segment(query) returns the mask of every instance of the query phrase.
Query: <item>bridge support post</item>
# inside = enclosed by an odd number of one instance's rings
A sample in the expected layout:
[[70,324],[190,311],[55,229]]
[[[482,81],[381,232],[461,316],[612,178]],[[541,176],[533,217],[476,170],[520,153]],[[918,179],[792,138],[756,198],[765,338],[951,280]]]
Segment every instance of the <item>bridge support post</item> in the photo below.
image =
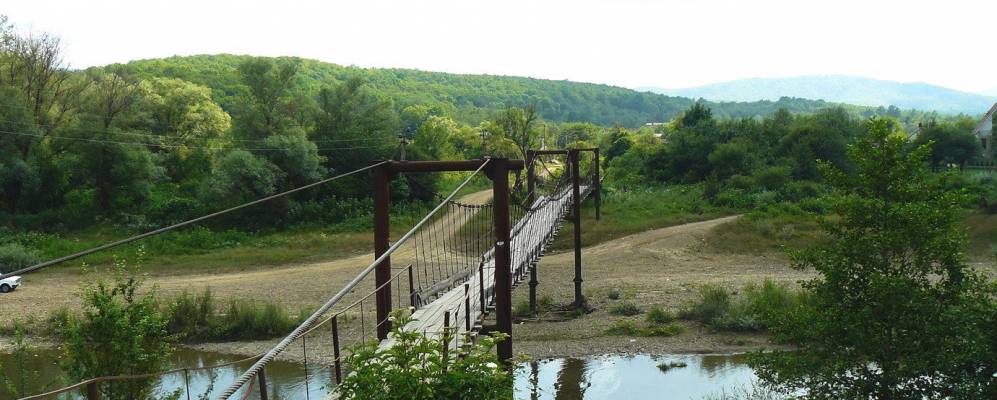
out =
[[[390,210],[390,184],[392,171],[390,164],[383,164],[373,170],[374,226],[374,255],[375,259],[386,253],[389,247],[390,222],[389,218]],[[376,325],[377,337],[380,341],[386,339],[391,329],[391,323],[388,318],[391,312],[391,262],[389,256],[375,267],[376,309],[377,320]]]
[[[532,207],[536,198],[535,190],[536,186],[536,172],[534,163],[536,155],[533,150],[528,150],[526,156],[525,165],[527,169],[527,188],[528,194],[527,196],[528,206]],[[529,298],[530,310],[535,313],[538,311],[537,294],[538,278],[537,274],[538,262],[534,262],[530,270],[529,293]]]
[[572,189],[572,217],[574,228],[574,262],[575,266],[574,289],[574,306],[581,307],[584,305],[584,299],[582,293],[582,272],[581,249],[581,206],[580,181],[579,152],[576,148],[569,151],[569,165],[571,169]]
[[490,162],[490,176],[493,181],[493,206],[495,238],[494,257],[495,269],[494,273],[495,291],[496,318],[498,331],[508,335],[507,339],[497,344],[497,355],[500,360],[507,361],[513,358],[511,281],[510,226],[509,214],[510,198],[508,176],[509,164],[507,159],[493,158]]

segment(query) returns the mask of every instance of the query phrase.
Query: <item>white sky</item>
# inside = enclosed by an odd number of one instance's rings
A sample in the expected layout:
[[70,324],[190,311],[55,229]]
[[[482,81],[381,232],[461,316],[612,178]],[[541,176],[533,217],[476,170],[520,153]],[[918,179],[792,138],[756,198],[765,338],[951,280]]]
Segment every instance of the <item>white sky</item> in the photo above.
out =
[[629,87],[650,86],[681,88],[747,77],[778,77],[817,74],[844,74],[907,82],[921,81],[973,92],[997,91],[997,1],[948,0],[944,1],[823,0],[755,1],[711,0],[523,1],[519,0],[407,1],[363,0],[359,1],[75,0],[3,0],[0,10],[22,29],[55,33],[63,38],[68,59],[75,68],[146,58],[209,53],[300,56],[342,64],[370,67],[401,67],[461,73],[484,73],[603,83]]

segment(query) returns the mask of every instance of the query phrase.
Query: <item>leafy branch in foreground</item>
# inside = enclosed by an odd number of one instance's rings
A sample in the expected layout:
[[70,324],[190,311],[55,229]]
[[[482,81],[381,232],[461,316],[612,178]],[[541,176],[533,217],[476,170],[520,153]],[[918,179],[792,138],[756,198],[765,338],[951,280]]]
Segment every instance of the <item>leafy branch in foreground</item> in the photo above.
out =
[[812,300],[778,318],[772,328],[777,338],[799,345],[799,351],[756,354],[752,361],[761,379],[786,393],[806,392],[809,399],[840,399],[993,398],[997,392],[997,308],[997,285],[967,267],[964,257],[966,237],[959,223],[960,210],[966,199],[962,191],[948,191],[938,185],[926,167],[931,148],[922,145],[908,152],[907,138],[894,132],[889,121],[874,119],[869,122],[869,134],[850,147],[849,155],[855,170],[849,174],[824,165],[822,170],[841,195],[832,201],[835,218],[821,221],[832,240],[821,246],[792,254],[796,267],[816,270],[817,276],[803,285],[812,292]]
[[506,338],[501,334],[479,337],[476,343],[469,343],[456,350],[443,351],[445,345],[453,342],[455,331],[448,329],[440,339],[430,338],[418,332],[407,331],[402,328],[412,319],[395,312],[392,334],[395,344],[391,348],[378,350],[376,343],[368,343],[355,348],[352,355],[346,360],[352,371],[338,388],[343,399],[387,400],[400,399],[412,400],[451,399],[509,399],[513,396],[512,373],[501,367],[494,350],[496,343]]

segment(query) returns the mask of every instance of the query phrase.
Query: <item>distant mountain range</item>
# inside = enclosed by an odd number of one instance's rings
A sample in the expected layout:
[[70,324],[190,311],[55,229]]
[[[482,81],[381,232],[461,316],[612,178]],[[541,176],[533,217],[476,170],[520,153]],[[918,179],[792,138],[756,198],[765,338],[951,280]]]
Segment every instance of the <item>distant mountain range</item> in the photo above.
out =
[[785,78],[758,78],[737,80],[684,89],[668,89],[652,87],[636,88],[639,90],[684,97],[701,98],[712,101],[734,101],[741,102],[765,100],[776,100],[782,97],[792,97],[860,105],[886,107],[893,105],[902,109],[913,109],[953,114],[960,113],[978,115],[987,111],[997,100],[997,96],[970,93],[924,83],[905,83],[859,77],[830,75],[832,76],[805,76]]

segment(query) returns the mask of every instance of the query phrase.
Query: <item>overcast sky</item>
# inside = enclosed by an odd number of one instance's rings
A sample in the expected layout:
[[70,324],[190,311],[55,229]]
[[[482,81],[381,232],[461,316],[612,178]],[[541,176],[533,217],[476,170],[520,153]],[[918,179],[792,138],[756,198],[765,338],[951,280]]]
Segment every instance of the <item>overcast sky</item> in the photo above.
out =
[[209,53],[298,56],[363,67],[403,67],[434,71],[512,75],[602,83],[629,87],[648,86],[679,88],[749,77],[779,77],[818,74],[844,74],[907,82],[920,81],[975,92],[997,92],[997,0],[900,1],[856,0],[725,1],[720,0],[420,1],[351,0],[343,1],[87,0],[4,0],[0,10],[23,30],[52,32],[63,38],[68,61],[76,68],[146,58]]

